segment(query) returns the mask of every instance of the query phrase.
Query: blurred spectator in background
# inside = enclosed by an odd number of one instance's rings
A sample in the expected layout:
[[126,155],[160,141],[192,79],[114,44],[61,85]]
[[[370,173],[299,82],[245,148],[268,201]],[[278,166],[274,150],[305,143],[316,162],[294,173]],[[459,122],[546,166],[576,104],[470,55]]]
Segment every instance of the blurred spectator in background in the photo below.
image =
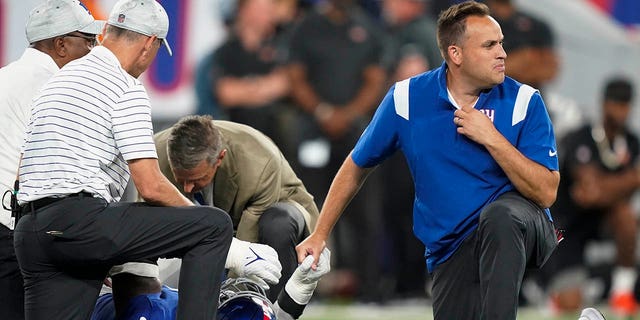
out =
[[[196,101],[196,106],[195,115],[207,115],[211,116],[215,119],[222,120],[228,119],[228,116],[219,104],[214,91],[214,83],[215,79],[214,70],[214,59],[218,46],[216,46],[197,61],[194,70],[194,90]],[[221,20],[225,27],[226,35],[230,33],[236,13],[237,0],[219,0],[217,3],[217,10],[219,15],[214,17]]]
[[[292,89],[291,94],[300,111],[295,137],[301,137],[297,145],[299,175],[320,206],[323,202],[332,178],[366,125],[384,90],[385,72],[381,64],[383,47],[381,31],[377,29],[373,20],[350,0],[330,0],[320,3],[306,14],[292,35],[290,72]],[[380,268],[380,255],[375,244],[381,241],[381,201],[380,184],[370,184],[362,189],[360,197],[354,199],[350,209],[354,212],[336,228],[334,254],[337,270],[333,275],[340,273],[340,269],[348,268],[350,272],[343,273],[357,278],[358,288],[353,281],[341,281],[348,291],[357,290],[359,299],[372,301],[379,300]]]
[[635,259],[637,223],[634,210],[631,203],[631,197],[640,185],[639,151],[638,138],[627,126],[633,94],[632,85],[627,79],[615,78],[607,82],[604,91],[602,105],[602,119],[600,123],[588,124],[566,135],[559,145],[560,169],[563,173],[556,203],[551,209],[557,226],[565,231],[565,239],[558,247],[543,269],[544,273],[550,281],[549,289],[553,306],[560,311],[577,311],[581,307],[584,290],[583,286],[588,275],[585,266],[584,251],[588,241],[602,237],[602,226],[607,226],[616,246],[617,252],[616,266],[613,270],[609,300],[611,309],[617,314],[629,316],[636,313],[638,308],[633,292],[637,276]]
[[[196,99],[196,115],[211,115],[215,119],[224,119],[229,120],[229,112],[219,104],[215,85],[218,77],[216,64],[214,59],[217,53],[217,47],[200,59],[194,73],[194,83]],[[296,0],[274,0],[272,13],[275,17],[275,31],[269,35],[268,46],[276,48],[278,55],[277,61],[278,65],[286,58],[293,27],[303,14],[304,5],[309,5],[304,1],[300,2]],[[269,129],[275,128],[277,143],[287,158],[292,157],[294,147],[291,136],[287,131],[287,123],[293,121],[289,100],[285,98],[277,99],[276,116],[277,122],[272,123]],[[238,3],[234,0],[220,1],[219,8],[222,19],[227,27],[228,37],[233,37]]]
[[214,77],[213,73],[215,50],[206,54],[197,64],[194,70],[194,88],[196,99],[196,115],[209,115],[216,119],[228,119],[228,117],[224,110],[222,110],[218,103],[213,90]]
[[555,38],[552,30],[546,22],[516,9],[512,0],[486,0],[487,4],[491,10],[493,15],[502,27],[505,38],[503,46],[508,55],[507,61],[508,63],[507,74],[519,81],[540,89],[547,83],[555,78],[559,69],[559,60],[554,47]]
[[[386,257],[384,267],[388,272],[395,287],[394,293],[399,297],[417,297],[425,295],[426,265],[423,257],[425,247],[414,235],[412,229],[414,186],[405,158],[401,153],[396,153],[377,170],[382,174],[384,193],[383,211],[391,214],[383,215],[385,229]],[[437,45],[436,32],[436,23],[431,17],[426,15],[430,0],[382,0],[382,15],[388,38],[385,42],[387,46],[385,60],[389,67],[389,85],[439,66],[443,60]]]
[[290,86],[288,76],[283,66],[287,56],[287,48],[283,45],[278,45],[275,39],[278,21],[276,0],[238,0],[236,15],[229,30],[230,34],[225,42],[216,50],[212,59],[213,92],[218,104],[228,116],[228,120],[248,125],[264,133],[280,146],[279,129],[277,118],[279,107],[279,102],[288,95]]
[[391,80],[394,82],[402,80],[439,66],[443,60],[437,45],[436,34],[436,22],[425,14],[428,0],[383,0],[383,18],[389,34],[388,44],[390,51],[392,65]]
[[502,31],[505,37],[503,47],[507,54],[506,65],[506,71],[507,75],[521,82],[532,86],[540,90],[545,101],[553,123],[556,137],[561,138],[568,130],[576,128],[582,121],[581,113],[578,106],[572,99],[560,95],[550,90],[549,85],[558,75],[560,68],[560,58],[556,51],[555,36],[551,26],[545,21],[517,9],[513,0],[485,0],[492,14],[502,27]]

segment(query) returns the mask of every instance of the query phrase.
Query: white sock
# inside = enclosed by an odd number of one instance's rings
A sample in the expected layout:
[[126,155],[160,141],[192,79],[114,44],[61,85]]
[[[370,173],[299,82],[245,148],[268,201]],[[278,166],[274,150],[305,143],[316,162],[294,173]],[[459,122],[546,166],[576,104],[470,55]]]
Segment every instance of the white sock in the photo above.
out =
[[628,292],[633,292],[633,291],[637,277],[637,272],[635,268],[631,267],[626,267],[618,266],[614,268],[612,275],[612,280],[611,293]]

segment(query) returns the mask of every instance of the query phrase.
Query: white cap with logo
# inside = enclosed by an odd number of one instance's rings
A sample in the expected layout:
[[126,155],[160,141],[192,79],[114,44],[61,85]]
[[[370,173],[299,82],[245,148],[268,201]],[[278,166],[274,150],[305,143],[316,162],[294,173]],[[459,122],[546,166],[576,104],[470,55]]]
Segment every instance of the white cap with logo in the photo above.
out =
[[120,0],[114,6],[108,18],[108,23],[114,26],[129,30],[148,36],[157,36],[158,39],[161,39],[169,54],[172,55],[172,51],[166,39],[169,27],[169,21],[167,13],[161,5],[156,0]]
[[96,35],[100,34],[104,25],[104,21],[95,20],[88,10],[83,4],[76,0],[48,0],[39,5],[31,11],[25,28],[27,40],[31,44],[41,40],[52,38],[70,33],[76,31]]

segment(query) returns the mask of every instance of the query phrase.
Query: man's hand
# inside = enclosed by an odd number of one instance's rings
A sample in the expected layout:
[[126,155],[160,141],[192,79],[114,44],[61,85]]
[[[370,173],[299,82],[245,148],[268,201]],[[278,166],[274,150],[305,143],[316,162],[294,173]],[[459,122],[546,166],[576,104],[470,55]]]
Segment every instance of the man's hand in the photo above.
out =
[[457,132],[482,145],[486,145],[498,138],[500,134],[496,129],[490,118],[478,110],[477,110],[472,107],[463,107],[463,108],[455,111],[453,121],[457,128]]
[[267,291],[269,284],[274,285],[278,283],[281,276],[282,267],[279,261],[277,252],[271,247],[267,245],[243,241],[233,237],[226,262],[225,267],[239,277],[243,277],[248,278],[256,282]]
[[328,248],[324,248],[319,258],[319,261],[316,270],[312,270],[311,266],[314,260],[313,256],[310,255],[305,258],[302,263],[298,266],[285,286],[285,290],[291,298],[292,300],[301,305],[306,305],[310,300],[316,287],[318,282],[323,275],[327,274],[330,270],[330,257],[331,253]]
[[296,246],[297,257],[298,259],[298,263],[302,263],[308,256],[313,256],[315,258],[311,266],[312,270],[316,270],[319,258],[321,253],[326,246],[326,242],[319,236],[314,233],[308,237]]

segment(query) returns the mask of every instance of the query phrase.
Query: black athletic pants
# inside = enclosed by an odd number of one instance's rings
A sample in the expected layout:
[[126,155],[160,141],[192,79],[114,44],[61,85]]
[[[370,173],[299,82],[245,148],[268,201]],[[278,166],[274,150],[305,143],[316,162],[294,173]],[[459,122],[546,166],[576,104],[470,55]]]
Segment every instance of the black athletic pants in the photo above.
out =
[[111,266],[131,261],[161,257],[182,257],[182,266],[180,274],[180,297],[177,318],[183,320],[215,320],[220,284],[220,280],[232,235],[232,225],[228,214],[217,208],[205,207],[155,207],[140,203],[107,203],[103,200],[86,196],[68,197],[28,213],[19,222],[16,228],[14,243],[17,257],[25,280],[25,311],[27,320],[42,319],[88,319],[95,305],[103,280]]
[[548,258],[557,244],[554,226],[548,219],[544,211],[536,205],[515,192],[510,192],[501,196],[481,212],[478,228],[469,235],[454,254],[446,261],[436,267],[433,273],[433,311],[435,320],[458,319],[489,320],[516,319],[519,293],[526,267],[540,267]]

